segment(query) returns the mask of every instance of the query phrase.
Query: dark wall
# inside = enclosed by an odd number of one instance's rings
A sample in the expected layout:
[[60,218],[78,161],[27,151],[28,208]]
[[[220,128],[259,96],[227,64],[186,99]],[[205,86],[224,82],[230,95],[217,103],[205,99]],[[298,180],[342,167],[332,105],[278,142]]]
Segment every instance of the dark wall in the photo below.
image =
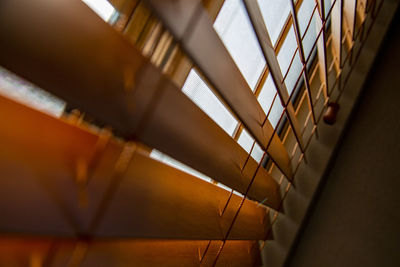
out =
[[398,10],[397,14],[370,74],[333,162],[307,219],[302,232],[286,266],[328,267],[333,266],[400,266],[400,15]]

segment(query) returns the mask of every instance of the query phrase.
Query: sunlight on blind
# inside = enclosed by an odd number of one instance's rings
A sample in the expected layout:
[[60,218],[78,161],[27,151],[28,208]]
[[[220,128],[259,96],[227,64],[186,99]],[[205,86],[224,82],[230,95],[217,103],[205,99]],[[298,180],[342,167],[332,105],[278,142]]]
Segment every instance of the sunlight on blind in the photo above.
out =
[[265,65],[265,60],[259,46],[258,41],[254,32],[246,11],[241,0],[226,0],[214,24],[214,28],[219,35],[227,49],[236,63],[252,90],[254,90],[259,77],[262,72]]

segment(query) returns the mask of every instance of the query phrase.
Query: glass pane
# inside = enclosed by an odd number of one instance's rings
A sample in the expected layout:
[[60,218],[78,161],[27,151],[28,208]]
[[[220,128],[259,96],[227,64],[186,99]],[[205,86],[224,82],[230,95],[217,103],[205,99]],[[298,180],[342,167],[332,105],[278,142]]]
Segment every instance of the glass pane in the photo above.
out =
[[332,4],[330,0],[324,0],[325,8],[325,16],[327,16],[329,11],[331,8],[331,4]]
[[275,96],[276,92],[277,92],[270,75],[269,74],[258,97],[258,100],[266,115],[267,115],[272,104],[273,99]]
[[281,116],[283,111],[283,107],[279,99],[276,99],[273,104],[270,114],[269,113],[268,119],[270,122],[273,128],[275,128],[277,125]]
[[[309,55],[312,47],[316,38],[316,18],[320,19],[319,15],[318,10],[315,10],[314,15],[312,15],[313,10],[316,4],[314,0],[304,0],[298,12],[298,17],[301,35],[303,38],[302,44],[303,44],[304,53],[306,60]],[[306,33],[305,31],[307,26],[310,19],[311,21],[308,29]]]
[[297,47],[297,43],[295,33],[293,27],[292,25],[287,35],[277,56],[278,61],[282,72],[283,77],[286,73],[290,64],[290,62],[295,51]]
[[290,7],[289,2],[291,0],[257,0],[261,10],[264,20],[270,36],[271,40],[274,45],[277,41],[280,33],[290,12]]
[[113,6],[106,0],[81,0],[87,5],[101,17],[104,21],[108,21],[111,17],[115,10]]
[[218,34],[251,88],[253,91],[265,65],[265,61],[249,18],[241,0],[226,0],[214,24],[214,28]]
[[298,52],[296,52],[296,54],[292,64],[288,72],[287,76],[285,80],[285,84],[287,88],[289,95],[294,89],[294,87],[299,76],[301,72],[302,68],[302,64]]
[[255,160],[258,164],[260,162],[264,153],[260,146],[256,143],[252,153],[251,155]]
[[248,134],[246,130],[243,130],[239,137],[237,142],[238,142],[241,147],[248,153],[249,153],[252,145],[254,141],[254,139]]
[[[316,19],[320,19],[318,14],[315,14],[312,19],[310,26],[302,42],[305,56],[306,61],[309,55],[312,51],[311,50],[313,45],[316,40],[317,34],[318,34],[316,30]],[[319,28],[318,31],[320,30]]]
[[150,154],[150,157],[166,164],[170,166],[197,177],[203,180],[210,182],[212,182],[211,178],[203,174],[184,164],[155,149],[153,149]]
[[[254,140],[249,134],[246,130],[243,130],[238,139],[238,142],[240,146],[248,153],[249,153],[254,142]],[[259,163],[263,155],[263,151],[260,146],[256,143],[251,154],[251,157]]]
[[37,109],[50,115],[58,117],[63,113],[66,103],[43,90],[26,81],[5,69],[0,67],[0,94],[15,100],[33,108]]
[[194,69],[192,69],[189,74],[188,77],[183,86],[182,91],[195,103],[210,117],[223,129],[224,129],[231,137],[238,123],[236,120],[220,101],[214,94],[204,81],[200,77]]
[[[309,21],[311,19],[311,15],[316,4],[314,0],[304,0],[301,5],[300,8],[297,13],[298,20],[300,31],[301,36],[303,36]],[[318,13],[318,10],[316,10],[315,13]],[[310,24],[310,27],[314,25]]]

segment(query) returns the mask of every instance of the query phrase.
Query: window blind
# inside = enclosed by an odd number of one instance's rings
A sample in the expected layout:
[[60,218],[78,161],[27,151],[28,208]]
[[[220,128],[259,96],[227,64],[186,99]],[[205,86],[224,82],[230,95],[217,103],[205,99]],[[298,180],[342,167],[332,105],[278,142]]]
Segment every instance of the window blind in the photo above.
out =
[[[7,179],[2,180],[1,191],[1,211],[9,215],[0,222],[0,226],[3,231],[29,232],[36,235],[52,235],[72,237],[76,235],[88,236],[93,235],[103,238],[164,238],[187,239],[222,239],[230,224],[241,198],[235,195],[230,196],[228,191],[184,173],[152,159],[135,143],[124,145],[108,136],[95,134],[85,129],[83,125],[79,127],[65,121],[51,117],[1,97],[0,102],[0,121],[6,121],[9,113],[16,117],[14,121],[1,125],[1,149],[0,171]],[[254,240],[265,239],[269,228],[269,219],[266,209],[249,200],[245,200],[242,210],[231,232],[230,239]],[[225,202],[229,197],[231,202],[224,208]]]
[[[68,104],[67,112],[55,118],[0,96],[0,142],[3,149],[0,153],[0,169],[11,178],[2,180],[0,210],[8,215],[0,223],[0,230],[5,233],[37,235],[41,238],[28,241],[47,247],[58,246],[57,252],[31,253],[32,248],[16,239],[0,238],[0,243],[11,242],[16,248],[27,247],[28,254],[18,252],[7,257],[0,247],[0,263],[7,258],[13,263],[19,258],[37,262],[52,255],[69,254],[67,264],[89,265],[99,261],[122,266],[126,263],[147,266],[159,265],[160,260],[171,265],[251,266],[260,264],[257,241],[272,238],[272,226],[283,211],[282,203],[305,156],[311,138],[317,135],[317,126],[329,101],[338,101],[356,58],[359,47],[352,44],[363,42],[368,34],[365,22],[374,19],[372,14],[379,6],[376,1],[288,1],[277,4],[270,1],[208,1],[109,0],[112,6],[102,3],[103,7],[91,1],[5,0],[0,11],[0,32],[5,38],[0,44],[0,65],[64,100]],[[244,36],[249,36],[241,49],[233,29],[225,23],[242,23]],[[84,112],[80,117],[67,114],[72,106]],[[270,13],[267,7],[281,12]],[[250,62],[256,62],[252,71]]]

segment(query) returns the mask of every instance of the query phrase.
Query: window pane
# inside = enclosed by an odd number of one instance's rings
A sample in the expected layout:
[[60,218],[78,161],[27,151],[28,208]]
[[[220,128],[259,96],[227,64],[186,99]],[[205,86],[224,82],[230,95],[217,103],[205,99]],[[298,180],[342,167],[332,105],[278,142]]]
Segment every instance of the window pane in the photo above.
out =
[[302,68],[302,64],[298,52],[296,52],[296,54],[292,64],[288,72],[287,76],[285,80],[285,84],[290,95],[294,88],[294,87],[299,76],[301,72]]
[[[297,43],[295,33],[292,25],[284,41],[277,57],[282,73],[283,77],[288,72],[285,82],[289,94],[291,93],[298,77],[298,75],[301,71],[302,67],[299,56],[297,51],[291,66],[290,65],[294,52],[295,52],[297,47]],[[288,71],[289,65],[290,69]]]
[[331,7],[331,3],[332,4],[330,0],[324,0],[324,3],[325,7],[324,5],[325,9],[325,15],[326,17]]
[[277,92],[272,80],[271,75],[268,75],[268,76],[258,97],[258,100],[266,115],[267,114],[268,114],[270,108],[274,97]]
[[[297,15],[300,31],[301,36],[303,36],[306,28],[310,19],[311,19],[311,15],[315,6],[316,5],[314,0],[304,0],[301,5],[299,11],[298,9]],[[318,10],[316,10],[315,13],[318,13]],[[311,27],[314,25],[310,24],[310,28]]]
[[5,69],[0,67],[0,94],[4,95],[8,97],[24,104],[31,107],[39,110],[53,116],[59,117],[63,113],[65,106],[65,102],[57,98],[43,90],[26,81]]
[[155,149],[153,149],[150,154],[150,157],[159,161],[165,163],[165,164],[175,168],[204,180],[212,183],[212,179],[205,175],[180,162],[172,158],[167,155],[162,153],[159,151]]
[[[238,139],[238,142],[244,150],[248,153],[249,153],[254,142],[254,139],[250,136],[246,130],[243,130]],[[259,163],[263,155],[263,151],[260,146],[256,143],[251,154],[251,157]]]
[[255,86],[262,71],[265,65],[265,60],[259,46],[258,41],[254,32],[246,11],[241,0],[226,0],[214,24],[214,28],[219,35],[227,49],[236,63],[250,87],[254,90]]
[[[312,51],[311,50],[313,45],[316,40],[317,34],[318,34],[316,30],[316,19],[319,19],[320,19],[318,14],[315,14],[312,19],[310,26],[302,42],[305,56],[305,59],[307,59],[309,55]],[[319,28],[318,31],[320,30]]]
[[281,116],[283,111],[283,107],[279,99],[276,99],[273,104],[271,111],[268,117],[268,119],[270,122],[273,128],[275,128],[277,125]]
[[251,155],[255,160],[258,164],[260,162],[264,153],[260,146],[256,143]]
[[111,17],[115,10],[113,6],[106,0],[81,0],[87,5],[101,17],[104,21],[108,21]]
[[[298,12],[298,17],[301,36],[305,36],[302,42],[305,56],[306,59],[309,55],[312,47],[316,38],[316,18],[320,19],[319,16],[318,10],[315,10],[313,17],[312,14],[313,10],[316,4],[314,0],[304,0]],[[305,32],[307,26],[310,19],[311,19],[310,25],[306,33]]]
[[277,57],[282,73],[283,77],[287,71],[290,64],[290,62],[295,51],[297,47],[297,43],[295,33],[293,27],[292,25],[286,37],[278,54]]
[[188,77],[183,86],[182,91],[194,102],[209,116],[222,128],[230,135],[232,135],[238,123],[236,120],[220,101],[214,94],[204,81],[200,77],[194,69],[192,69],[189,74]]
[[272,43],[274,44],[276,43],[280,33],[290,12],[289,0],[257,0],[261,10],[263,17],[271,39]]

